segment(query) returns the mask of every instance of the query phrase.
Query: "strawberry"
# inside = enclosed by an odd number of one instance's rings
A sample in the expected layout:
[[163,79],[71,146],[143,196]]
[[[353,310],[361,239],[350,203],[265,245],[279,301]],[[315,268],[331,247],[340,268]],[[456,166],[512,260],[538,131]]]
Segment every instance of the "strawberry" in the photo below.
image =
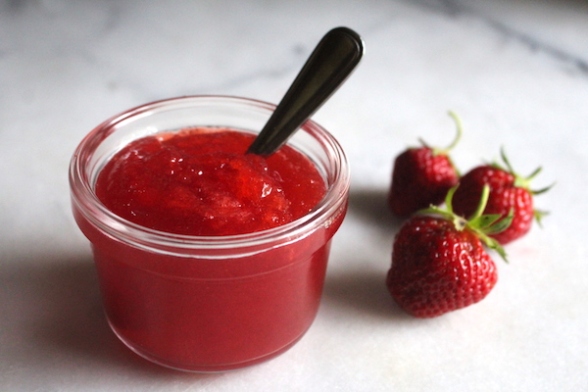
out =
[[527,234],[531,228],[534,218],[540,225],[540,219],[546,213],[534,209],[533,196],[547,191],[550,187],[539,190],[530,190],[530,181],[541,171],[540,167],[527,177],[522,177],[515,173],[503,150],[501,150],[501,156],[506,168],[496,164],[487,164],[476,167],[464,175],[460,180],[460,185],[454,196],[453,205],[454,211],[458,214],[466,217],[474,212],[484,186],[489,184],[490,194],[484,213],[489,214],[497,214],[504,218],[512,211],[513,216],[511,225],[506,230],[490,235],[502,245],[509,243]]
[[387,276],[386,284],[391,295],[404,310],[416,317],[424,318],[433,317],[477,303],[487,296],[497,282],[497,271],[495,263],[487,252],[486,247],[494,249],[506,260],[506,256],[502,247],[494,240],[489,237],[486,233],[503,230],[508,224],[507,220],[498,221],[500,217],[495,215],[480,215],[489,195],[489,188],[486,186],[481,198],[479,211],[468,221],[452,212],[451,201],[456,188],[451,188],[446,197],[446,210],[434,207],[424,211],[435,215],[416,214],[404,223],[394,239],[392,258],[392,264]]
[[457,143],[461,136],[461,123],[458,117],[453,113],[449,112],[457,126],[457,134],[450,146],[444,149],[431,148],[421,140],[422,147],[409,148],[396,157],[393,168],[390,191],[388,197],[388,204],[391,211],[399,217],[406,217],[419,210],[428,207],[432,204],[437,205],[441,204],[450,188],[457,184],[459,176],[449,156],[449,152]]

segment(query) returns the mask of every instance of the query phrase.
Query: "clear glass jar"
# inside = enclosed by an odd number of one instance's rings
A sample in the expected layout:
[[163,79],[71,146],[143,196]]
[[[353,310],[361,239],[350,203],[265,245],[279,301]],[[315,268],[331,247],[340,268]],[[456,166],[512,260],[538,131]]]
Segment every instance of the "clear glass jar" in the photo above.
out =
[[151,134],[198,126],[220,126],[251,132],[259,132],[275,108],[272,104],[243,98],[219,96],[194,96],[164,100],[140,106],[108,119],[93,130],[83,139],[72,157],[69,174],[73,213],[79,227],[91,243],[106,314],[112,330],[132,350],[147,359],[165,366],[186,371],[219,371],[251,365],[271,358],[287,350],[301,338],[316,316],[322,291],[331,239],[339,227],[346,212],[349,186],[349,172],[345,156],[339,144],[327,131],[309,120],[287,143],[304,154],[315,164],[327,183],[327,193],[321,202],[307,215],[288,224],[264,231],[240,235],[211,237],[178,235],[145,228],[117,216],[104,207],[94,192],[95,181],[101,169],[114,154],[131,141]]

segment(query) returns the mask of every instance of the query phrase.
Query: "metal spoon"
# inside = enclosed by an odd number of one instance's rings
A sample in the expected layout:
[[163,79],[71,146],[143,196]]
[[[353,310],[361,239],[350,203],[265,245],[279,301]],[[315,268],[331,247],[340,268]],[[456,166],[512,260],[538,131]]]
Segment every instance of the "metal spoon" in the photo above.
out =
[[281,147],[288,139],[339,87],[359,62],[363,54],[363,43],[359,35],[349,28],[339,27],[331,30],[321,39],[285,95],[262,130],[246,152],[266,156],[271,154]]

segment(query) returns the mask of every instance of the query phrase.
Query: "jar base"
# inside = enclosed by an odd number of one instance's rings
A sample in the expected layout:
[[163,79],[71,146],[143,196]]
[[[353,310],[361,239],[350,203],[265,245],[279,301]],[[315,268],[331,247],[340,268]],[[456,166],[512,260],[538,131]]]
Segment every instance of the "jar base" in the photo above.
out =
[[278,349],[265,355],[239,362],[233,363],[204,365],[206,364],[186,364],[178,363],[159,357],[136,345],[124,337],[107,317],[107,321],[111,329],[117,338],[128,348],[133,352],[142,358],[150,362],[166,368],[178,371],[190,373],[220,373],[252,366],[268,361],[284,353],[294,346],[304,336],[308,329],[303,331],[299,336],[285,345]]

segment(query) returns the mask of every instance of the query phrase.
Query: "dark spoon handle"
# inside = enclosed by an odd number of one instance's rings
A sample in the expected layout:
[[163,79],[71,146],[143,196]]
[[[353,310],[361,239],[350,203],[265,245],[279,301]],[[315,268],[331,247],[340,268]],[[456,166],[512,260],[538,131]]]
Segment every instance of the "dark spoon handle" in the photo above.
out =
[[363,43],[359,35],[349,28],[339,27],[329,31],[319,42],[287,92],[262,130],[246,152],[266,156],[271,154],[281,147],[288,139],[292,133],[298,129],[340,86],[359,62],[363,54]]

